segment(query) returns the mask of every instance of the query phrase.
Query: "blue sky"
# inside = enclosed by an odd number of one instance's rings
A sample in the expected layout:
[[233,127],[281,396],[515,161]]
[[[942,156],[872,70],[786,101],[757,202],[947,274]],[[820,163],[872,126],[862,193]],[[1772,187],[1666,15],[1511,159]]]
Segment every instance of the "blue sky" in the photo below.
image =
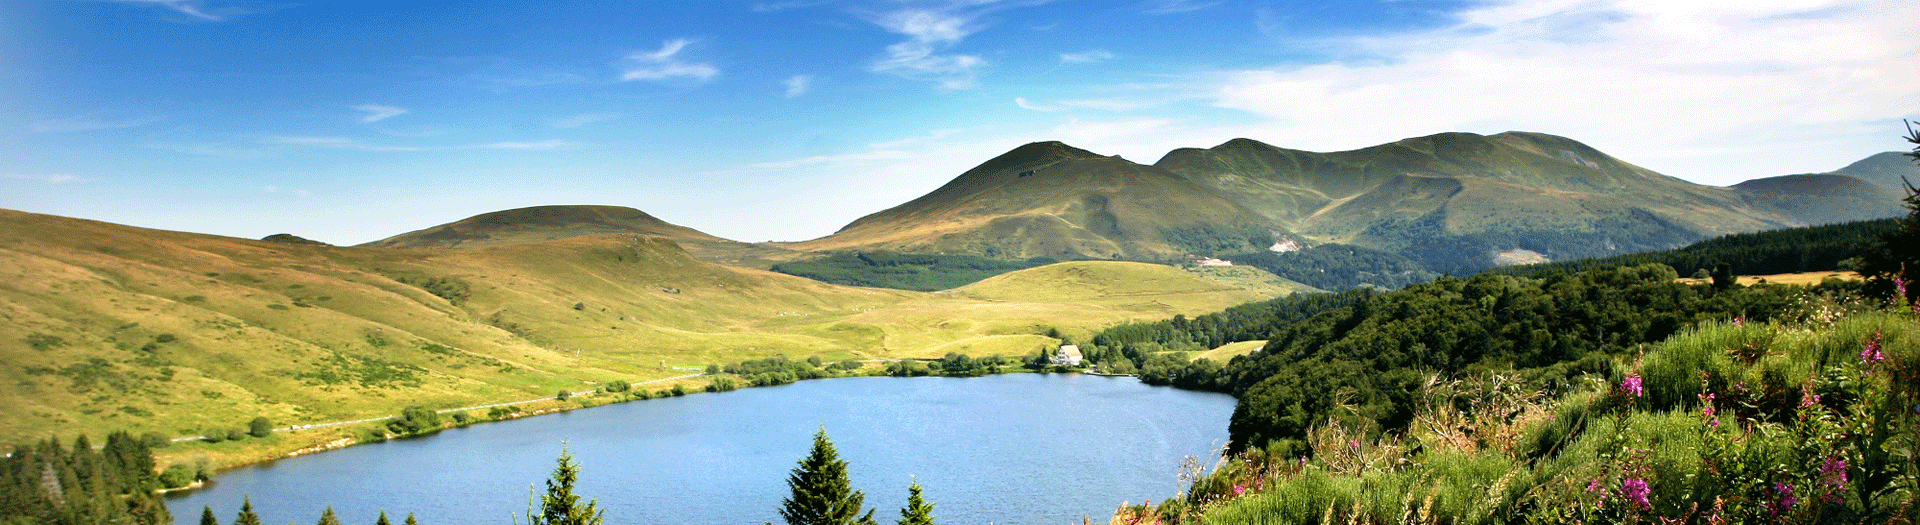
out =
[[668,221],[743,241],[802,240],[826,235],[854,219],[919,196],[982,161],[1026,142],[1050,139],[1148,164],[1175,147],[1209,147],[1239,136],[1306,151],[1339,151],[1440,132],[1536,131],[1567,136],[1659,172],[1715,186],[1772,175],[1828,171],[1880,151],[1901,149],[1902,118],[1920,119],[1920,2],[1893,0],[1640,1],[1636,0],[1339,1],[801,0],[666,2],[265,2],[210,0],[20,0],[0,6],[0,208],[249,238],[285,232],[338,244],[357,244],[494,210],[546,204],[604,204],[637,207]]

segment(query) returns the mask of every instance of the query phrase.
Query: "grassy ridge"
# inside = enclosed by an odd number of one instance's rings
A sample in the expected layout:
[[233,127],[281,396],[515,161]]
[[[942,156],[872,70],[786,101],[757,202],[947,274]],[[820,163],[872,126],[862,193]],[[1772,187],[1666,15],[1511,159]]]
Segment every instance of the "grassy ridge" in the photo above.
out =
[[[829,285],[784,274],[712,265],[657,237],[605,234],[469,250],[410,250],[342,247],[248,240],[156,230],[0,210],[0,334],[0,404],[0,442],[115,429],[193,436],[212,426],[238,426],[255,416],[296,424],[390,415],[409,405],[445,408],[551,396],[560,389],[588,390],[612,380],[638,381],[687,373],[676,369],[779,355],[828,359],[938,357],[948,353],[1023,355],[1058,341],[1042,335],[1049,329],[1081,334],[1117,323],[1207,312],[1286,293],[1286,289],[1232,284],[1165,266],[1086,262],[1043,267],[1017,287],[1030,295],[987,283],[938,294]],[[1052,275],[1083,271],[1120,282],[1154,283],[1146,288],[1094,288]]]

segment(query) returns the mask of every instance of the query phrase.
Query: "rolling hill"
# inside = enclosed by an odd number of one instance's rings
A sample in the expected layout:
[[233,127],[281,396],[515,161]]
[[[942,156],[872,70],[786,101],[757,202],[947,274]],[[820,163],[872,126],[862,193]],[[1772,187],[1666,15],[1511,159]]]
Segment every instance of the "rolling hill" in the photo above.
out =
[[[211,426],[237,426],[258,415],[286,425],[392,415],[409,404],[443,408],[552,396],[560,389],[581,390],[612,380],[636,381],[686,374],[679,369],[774,355],[861,358],[937,357],[948,351],[1024,354],[1050,343],[1048,329],[1084,334],[1114,323],[1203,313],[1288,293],[1288,289],[1217,278],[1164,266],[1108,262],[1066,263],[1000,276],[1021,281],[1028,298],[987,285],[930,293],[838,286],[766,271],[718,265],[698,259],[669,238],[625,233],[592,233],[545,241],[460,249],[349,247],[220,237],[0,210],[0,335],[0,442],[120,429],[192,436]],[[1084,271],[1126,286],[1101,288],[1051,275]]]
[[1864,185],[1833,179],[1761,182],[1745,187],[1722,188],[1699,185],[1634,166],[1571,139],[1538,133],[1510,132],[1487,136],[1468,133],[1445,133],[1344,152],[1318,153],[1281,148],[1241,138],[1207,149],[1173,150],[1154,165],[1189,179],[1258,212],[1314,242],[1336,242],[1395,252],[1420,261],[1435,271],[1464,273],[1492,266],[1499,254],[1524,250],[1559,260],[1672,248],[1715,235],[1899,214],[1898,202]]
[[1056,142],[1041,142],[1021,146],[973,168],[933,192],[893,208],[862,217],[827,237],[786,245],[792,249],[817,252],[856,251],[973,255],[997,258],[1118,259],[1142,261],[1189,261],[1193,254],[1232,253],[1263,249],[1272,244],[1277,224],[1235,202],[1165,170],[1100,155]]
[[1902,152],[1892,151],[1879,153],[1853,163],[1834,172],[1857,177],[1879,185],[1897,193],[1904,194],[1907,188],[1903,179],[1920,185],[1920,165],[1916,165],[1913,158]]
[[474,249],[538,243],[591,234],[635,234],[661,237],[671,240],[696,256],[710,261],[749,267],[764,267],[773,261],[792,260],[800,255],[772,246],[746,243],[724,239],[687,227],[669,223],[637,209],[615,206],[583,205],[555,205],[522,208],[485,213],[454,222],[398,235],[361,245],[367,247],[439,249]]

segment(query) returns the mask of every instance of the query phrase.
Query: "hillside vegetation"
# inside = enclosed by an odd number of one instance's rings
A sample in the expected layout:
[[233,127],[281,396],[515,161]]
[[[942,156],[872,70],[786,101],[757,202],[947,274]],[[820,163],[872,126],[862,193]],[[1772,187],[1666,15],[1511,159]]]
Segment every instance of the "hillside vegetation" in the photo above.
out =
[[[831,285],[777,273],[716,265],[695,258],[667,238],[629,234],[591,234],[544,242],[459,250],[360,248],[239,239],[145,229],[59,217],[0,210],[0,334],[0,398],[8,408],[0,423],[0,439],[10,442],[119,429],[181,437],[263,416],[282,425],[389,416],[410,405],[444,408],[553,396],[555,392],[682,375],[707,365],[780,355],[842,359],[937,358],[957,349],[973,355],[1025,355],[1057,342],[1047,332],[1088,333],[1110,324],[1203,313],[1287,293],[1283,288],[1249,286],[1164,266],[1087,261],[1040,268],[1014,291],[988,284],[937,294]],[[1052,276],[1054,272],[1086,272],[1119,282],[1156,283],[1148,287],[1106,289]]]

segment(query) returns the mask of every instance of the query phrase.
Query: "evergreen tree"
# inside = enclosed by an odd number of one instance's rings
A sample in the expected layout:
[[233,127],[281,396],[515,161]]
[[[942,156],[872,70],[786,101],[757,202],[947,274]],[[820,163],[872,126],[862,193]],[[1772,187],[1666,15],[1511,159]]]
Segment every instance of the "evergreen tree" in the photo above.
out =
[[418,525],[414,515],[410,512],[407,516],[402,525]]
[[906,507],[901,509],[901,518],[897,523],[901,525],[934,525],[933,504],[925,501],[922,495],[922,488],[915,478],[909,488],[910,496]]
[[603,521],[603,513],[596,508],[597,499],[581,504],[579,496],[573,493],[573,488],[578,476],[579,468],[573,461],[572,455],[563,448],[563,452],[557,461],[558,464],[551,478],[547,482],[547,492],[541,499],[541,514],[537,515],[528,512],[529,525],[600,525]]
[[250,497],[243,497],[243,506],[232,525],[262,525],[260,518],[254,511],[250,502]]
[[379,514],[378,518],[375,525],[392,525],[383,509]]
[[203,508],[203,513],[200,519],[199,525],[220,525],[220,524],[209,505]]
[[846,469],[847,463],[839,458],[823,427],[815,435],[812,450],[793,470],[788,480],[792,496],[782,501],[781,516],[790,525],[874,525],[871,509],[863,516],[859,515],[864,499],[864,493],[851,488]]
[[317,525],[343,525],[342,523],[335,513],[331,506],[327,506],[324,511]]
[[[1915,181],[1904,180],[1907,194],[1903,201],[1909,212],[1893,231],[1883,234],[1879,246],[1865,254],[1861,273],[1884,283],[1898,277],[1912,282],[1920,279],[1920,188],[1915,187]],[[1916,162],[1920,162],[1920,130],[1916,130],[1909,121],[1907,141],[1916,145],[1912,153],[1908,153]],[[1920,293],[1919,287],[1909,285],[1908,289],[1910,294]]]

